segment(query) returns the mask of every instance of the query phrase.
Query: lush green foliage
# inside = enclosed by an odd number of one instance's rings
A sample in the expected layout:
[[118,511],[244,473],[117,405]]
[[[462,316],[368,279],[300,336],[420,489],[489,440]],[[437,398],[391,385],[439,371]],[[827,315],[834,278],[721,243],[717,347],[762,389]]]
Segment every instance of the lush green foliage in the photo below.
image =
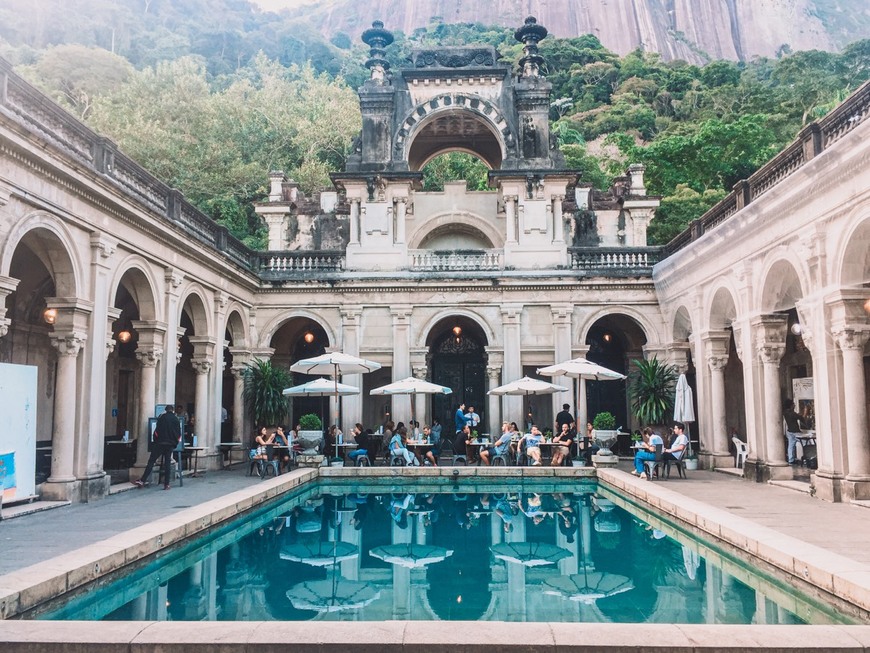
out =
[[605,411],[596,414],[592,424],[595,430],[613,430],[616,426],[616,418],[612,413]]
[[629,376],[628,389],[632,410],[635,416],[645,425],[663,425],[672,413],[674,405],[674,393],[678,374],[675,366],[661,362],[655,357],[649,360],[641,359],[633,361],[635,368]]
[[308,413],[301,416],[298,422],[302,430],[315,431],[322,431],[322,420],[316,413]]
[[275,366],[269,360],[255,359],[245,367],[243,374],[244,387],[243,394],[246,405],[251,412],[258,427],[280,425],[288,414],[288,401],[282,394],[284,389],[292,385],[292,376],[286,369]]
[[[0,9],[0,53],[63,105],[117,142],[126,152],[252,246],[265,245],[265,229],[251,205],[265,196],[268,170],[282,169],[310,193],[328,184],[327,172],[341,169],[361,122],[353,89],[367,80],[367,46],[341,32],[325,40],[298,11],[279,14],[257,11],[247,0],[81,0],[73,12],[62,0],[7,0]],[[652,244],[665,243],[790,141],[805,124],[821,117],[870,76],[870,40],[857,41],[839,52],[794,52],[783,46],[777,59],[758,58],[748,62],[713,61],[702,67],[637,50],[621,58],[603,47],[595,36],[562,39],[548,37],[541,44],[545,75],[553,85],[551,119],[568,166],[581,171],[583,180],[602,190],[632,162],[645,163],[649,192],[662,196],[662,205],[648,232]],[[398,68],[414,47],[482,43],[496,47],[506,65],[513,66],[522,54],[511,29],[473,24],[433,24],[408,35],[398,32],[385,57]],[[486,170],[480,161],[460,152],[435,158],[424,171],[426,189],[441,189],[445,180],[466,179],[470,189],[485,188]],[[819,17],[838,17],[830,0],[816,0]]]

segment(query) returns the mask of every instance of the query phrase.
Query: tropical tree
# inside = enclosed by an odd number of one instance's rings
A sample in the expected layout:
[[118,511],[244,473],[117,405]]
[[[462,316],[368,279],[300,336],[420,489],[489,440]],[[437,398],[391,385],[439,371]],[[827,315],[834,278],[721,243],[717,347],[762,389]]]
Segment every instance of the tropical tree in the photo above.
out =
[[629,375],[628,388],[633,414],[645,425],[663,425],[673,410],[675,385],[678,377],[677,368],[673,365],[662,363],[655,357],[647,360],[641,359],[633,361],[635,368]]
[[243,370],[243,394],[246,405],[253,416],[257,427],[281,424],[287,416],[288,410],[288,401],[283,395],[283,390],[292,384],[292,377],[288,370],[276,366],[269,360],[255,359]]

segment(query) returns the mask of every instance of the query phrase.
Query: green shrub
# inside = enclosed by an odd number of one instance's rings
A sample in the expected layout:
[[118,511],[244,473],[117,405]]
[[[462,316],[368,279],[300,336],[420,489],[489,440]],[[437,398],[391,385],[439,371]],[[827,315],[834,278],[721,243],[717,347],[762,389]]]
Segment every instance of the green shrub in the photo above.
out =
[[597,414],[596,415],[593,421],[593,428],[596,430],[613,430],[616,426],[616,418],[612,413],[605,411]]
[[318,431],[322,430],[322,420],[316,413],[309,413],[304,415],[299,419],[299,423],[302,430],[311,431]]

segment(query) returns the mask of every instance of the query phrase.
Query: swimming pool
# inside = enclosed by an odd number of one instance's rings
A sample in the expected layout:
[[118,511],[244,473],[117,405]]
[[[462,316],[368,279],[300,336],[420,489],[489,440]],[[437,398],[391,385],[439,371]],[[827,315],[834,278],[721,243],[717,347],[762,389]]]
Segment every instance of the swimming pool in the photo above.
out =
[[329,478],[300,487],[252,512],[244,519],[228,523],[140,565],[111,574],[76,595],[62,597],[24,615],[46,619],[223,621],[404,620],[660,623],[851,623],[855,617],[799,592],[761,566],[748,564],[737,555],[695,540],[678,525],[639,510],[622,496],[592,481],[477,478],[473,483],[390,477],[361,485],[358,478]]

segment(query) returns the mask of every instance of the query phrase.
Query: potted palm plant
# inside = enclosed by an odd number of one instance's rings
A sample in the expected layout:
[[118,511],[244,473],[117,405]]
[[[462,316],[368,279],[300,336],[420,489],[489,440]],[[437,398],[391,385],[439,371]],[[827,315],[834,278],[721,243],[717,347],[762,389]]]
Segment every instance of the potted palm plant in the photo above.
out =
[[258,429],[263,426],[274,426],[282,423],[286,418],[288,411],[287,399],[283,395],[283,390],[292,384],[292,376],[288,370],[274,365],[269,360],[255,359],[243,370],[243,395],[248,409],[252,415]]
[[654,357],[648,360],[641,359],[633,361],[635,369],[629,374],[628,389],[632,411],[643,426],[648,426],[660,432],[673,414],[675,385],[678,377],[677,367],[664,363]]

